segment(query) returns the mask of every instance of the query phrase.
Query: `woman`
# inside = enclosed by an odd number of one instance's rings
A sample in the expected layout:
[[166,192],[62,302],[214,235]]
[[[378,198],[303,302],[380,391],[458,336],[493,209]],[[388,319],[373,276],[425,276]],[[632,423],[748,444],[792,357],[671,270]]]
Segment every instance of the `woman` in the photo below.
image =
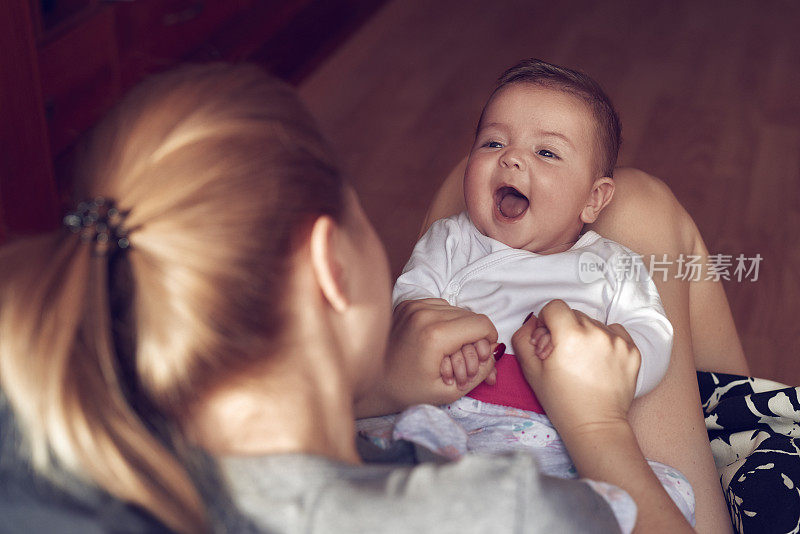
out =
[[[202,469],[193,468],[192,451],[199,448],[215,457],[233,500],[257,528],[362,531],[405,529],[471,531],[527,529],[605,531],[616,527],[607,504],[583,482],[554,480],[538,475],[529,457],[472,458],[443,466],[423,465],[412,468],[360,466],[353,438],[355,413],[383,413],[420,401],[442,403],[464,394],[438,378],[441,356],[470,341],[464,330],[494,341],[497,333],[485,317],[458,310],[443,318],[435,301],[422,301],[398,310],[390,333],[389,276],[385,252],[351,190],[343,184],[315,127],[291,90],[249,67],[213,66],[186,68],[160,77],[135,90],[98,131],[81,175],[87,179],[79,196],[90,199],[64,220],[70,230],[18,242],[0,252],[0,381],[26,434],[34,462],[45,473],[54,462],[89,479],[118,498],[144,508],[176,532],[203,532],[221,526],[244,528],[235,516],[224,513],[225,492],[210,492]],[[555,301],[539,317],[550,327],[556,349],[544,363],[532,354],[530,321],[515,334],[514,349],[583,476],[619,485],[635,497],[639,510],[638,531],[691,530],[645,463],[626,418],[638,367],[638,351],[618,334]],[[578,358],[594,372],[585,387],[560,387],[567,379],[560,363]],[[488,360],[473,381],[476,385],[493,370]],[[421,335],[437,350],[417,351]]]

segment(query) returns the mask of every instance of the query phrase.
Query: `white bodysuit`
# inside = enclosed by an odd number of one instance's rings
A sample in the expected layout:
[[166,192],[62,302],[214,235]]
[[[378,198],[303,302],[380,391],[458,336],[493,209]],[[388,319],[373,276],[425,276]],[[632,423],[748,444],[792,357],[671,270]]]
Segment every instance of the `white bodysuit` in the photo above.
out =
[[465,211],[458,215],[436,221],[416,245],[409,260],[394,287],[393,302],[395,306],[401,301],[425,298],[442,298],[452,305],[488,316],[498,331],[498,340],[511,349],[511,338],[529,312],[537,314],[552,299],[562,299],[570,306],[605,324],[619,323],[627,330],[641,353],[642,361],[637,381],[636,397],[651,391],[665,375],[670,359],[673,329],[666,316],[656,288],[639,256],[627,248],[592,231],[583,234],[571,249],[561,253],[542,255],[510,247],[478,232]]

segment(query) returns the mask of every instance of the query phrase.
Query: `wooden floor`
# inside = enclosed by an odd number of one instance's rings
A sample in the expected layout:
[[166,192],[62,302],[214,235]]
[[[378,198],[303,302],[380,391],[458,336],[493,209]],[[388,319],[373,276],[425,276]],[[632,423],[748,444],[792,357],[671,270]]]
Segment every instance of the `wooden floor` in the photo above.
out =
[[605,87],[621,114],[624,138],[620,163],[640,168],[664,179],[694,217],[712,253],[763,257],[758,280],[725,284],[751,367],[756,375],[800,385],[800,116],[800,4],[792,0],[743,1],[560,1],[393,0],[302,83],[301,92],[334,145],[388,249],[394,273],[399,271],[409,254],[431,196],[443,178],[467,152],[480,110],[498,74],[521,58],[533,56],[586,71]]

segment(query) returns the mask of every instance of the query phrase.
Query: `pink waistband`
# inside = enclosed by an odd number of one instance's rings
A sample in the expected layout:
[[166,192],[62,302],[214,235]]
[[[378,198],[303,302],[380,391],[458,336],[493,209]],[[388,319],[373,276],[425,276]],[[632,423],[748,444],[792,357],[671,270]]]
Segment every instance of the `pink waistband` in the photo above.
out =
[[497,380],[496,385],[491,386],[483,382],[470,392],[467,396],[480,401],[544,414],[545,412],[523,374],[520,364],[514,355],[507,353],[496,362]]

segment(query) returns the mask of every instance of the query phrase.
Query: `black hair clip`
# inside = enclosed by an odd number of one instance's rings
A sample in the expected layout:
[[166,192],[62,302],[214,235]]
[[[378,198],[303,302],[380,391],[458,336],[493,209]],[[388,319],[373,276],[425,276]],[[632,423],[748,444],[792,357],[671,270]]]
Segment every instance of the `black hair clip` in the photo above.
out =
[[122,251],[130,246],[127,230],[124,226],[125,213],[120,212],[114,205],[114,201],[103,197],[97,197],[91,200],[80,202],[75,210],[68,213],[63,220],[64,226],[75,234],[80,234],[81,241],[85,243],[94,243],[98,254],[106,254],[111,247],[115,246]]

